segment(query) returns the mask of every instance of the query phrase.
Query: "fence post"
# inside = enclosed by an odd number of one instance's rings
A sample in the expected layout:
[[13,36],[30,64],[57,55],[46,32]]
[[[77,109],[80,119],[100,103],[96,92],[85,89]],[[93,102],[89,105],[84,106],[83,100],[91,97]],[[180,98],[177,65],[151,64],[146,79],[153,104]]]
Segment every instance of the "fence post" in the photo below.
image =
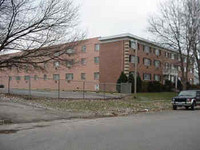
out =
[[58,100],[60,97],[60,79],[58,79]]
[[83,99],[85,99],[85,81],[83,81]]
[[29,97],[31,97],[31,75],[29,78]]
[[8,94],[10,94],[10,83],[11,79],[9,75],[8,80]]
[[104,88],[103,93],[104,91],[104,101],[106,99],[105,92],[106,88],[106,84],[104,82],[103,86],[104,86],[103,90]]

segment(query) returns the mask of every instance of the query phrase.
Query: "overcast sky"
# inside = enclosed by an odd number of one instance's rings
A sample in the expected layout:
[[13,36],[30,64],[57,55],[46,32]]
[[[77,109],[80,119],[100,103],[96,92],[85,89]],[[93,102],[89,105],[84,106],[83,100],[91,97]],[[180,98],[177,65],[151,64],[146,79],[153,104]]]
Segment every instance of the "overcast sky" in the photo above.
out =
[[80,14],[81,22],[81,27],[85,28],[87,30],[88,36],[89,37],[107,36],[112,35],[124,33],[129,33],[137,35],[144,38],[148,38],[149,37],[149,33],[147,32],[148,20],[149,15],[153,14],[157,9],[160,0],[77,0],[78,4],[82,5],[81,6]]

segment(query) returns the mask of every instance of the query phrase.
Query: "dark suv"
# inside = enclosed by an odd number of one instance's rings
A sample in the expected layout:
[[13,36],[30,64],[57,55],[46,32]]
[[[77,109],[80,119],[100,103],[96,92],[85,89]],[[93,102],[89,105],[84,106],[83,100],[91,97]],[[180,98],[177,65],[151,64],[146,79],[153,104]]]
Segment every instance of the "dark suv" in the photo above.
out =
[[184,90],[186,91],[181,91],[178,96],[173,98],[172,101],[172,105],[174,110],[178,109],[176,108],[179,107],[185,107],[187,110],[190,106],[193,111],[194,109],[194,107],[198,105],[200,105],[200,90]]

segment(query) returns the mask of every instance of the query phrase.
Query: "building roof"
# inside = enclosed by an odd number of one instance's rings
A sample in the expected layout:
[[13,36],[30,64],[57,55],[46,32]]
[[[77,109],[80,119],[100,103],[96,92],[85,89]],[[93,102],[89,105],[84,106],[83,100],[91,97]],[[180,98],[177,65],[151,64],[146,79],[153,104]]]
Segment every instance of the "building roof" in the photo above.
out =
[[177,51],[172,49],[166,48],[162,46],[158,43],[148,40],[132,34],[128,33],[123,33],[125,34],[121,34],[110,36],[100,37],[99,40],[103,42],[105,41],[118,40],[126,38],[129,38],[141,41],[141,42],[145,42],[157,47],[164,49],[169,51],[178,53]]

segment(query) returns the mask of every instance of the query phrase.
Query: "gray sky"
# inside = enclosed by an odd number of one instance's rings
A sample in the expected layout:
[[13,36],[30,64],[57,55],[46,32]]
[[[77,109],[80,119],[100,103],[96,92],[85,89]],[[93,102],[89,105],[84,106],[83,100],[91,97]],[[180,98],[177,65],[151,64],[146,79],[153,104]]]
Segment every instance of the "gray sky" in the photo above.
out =
[[149,15],[153,14],[157,9],[160,0],[77,0],[78,4],[82,5],[81,6],[80,14],[81,22],[81,27],[85,28],[87,30],[88,36],[89,37],[106,36],[124,33],[128,32],[139,36],[144,38],[148,38],[149,37],[149,33],[147,31],[148,22],[147,22]]

